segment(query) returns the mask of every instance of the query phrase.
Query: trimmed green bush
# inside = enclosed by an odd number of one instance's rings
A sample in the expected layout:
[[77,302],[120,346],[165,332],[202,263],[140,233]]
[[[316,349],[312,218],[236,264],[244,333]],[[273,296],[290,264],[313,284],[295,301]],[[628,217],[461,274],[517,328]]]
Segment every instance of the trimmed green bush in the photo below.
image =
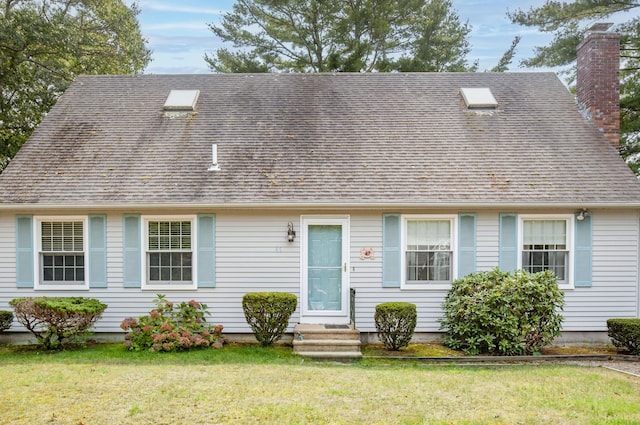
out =
[[297,303],[297,298],[294,294],[279,292],[253,292],[244,295],[242,301],[243,310],[247,322],[250,326],[257,340],[264,346],[269,346],[281,338],[287,328],[289,319],[295,310]]
[[448,346],[472,355],[484,353],[507,355],[520,355],[538,353],[542,347],[551,343],[555,337],[559,335],[563,318],[560,312],[564,305],[564,295],[557,285],[557,277],[549,270],[534,274],[521,270],[511,273],[495,270],[475,273],[454,281],[443,304],[444,318],[440,320],[442,329],[447,331],[442,341]]
[[613,318],[607,320],[608,335],[611,339],[614,346],[627,349],[631,354],[640,355],[640,318]]
[[77,340],[88,333],[89,328],[100,318],[107,306],[98,300],[80,297],[37,297],[33,298],[15,298],[9,303],[14,309],[16,319],[30,332],[35,336],[39,344],[43,345],[47,350],[62,348],[64,343],[73,340]]
[[1,332],[10,328],[12,324],[13,320],[13,313],[9,311],[0,311],[0,332]]
[[417,312],[415,304],[404,302],[388,302],[386,303],[378,304],[375,309],[374,320],[378,335],[386,349],[396,351],[408,345],[414,333],[417,322]]
[[223,325],[211,326],[206,323],[206,315],[210,315],[207,305],[193,300],[187,302],[183,301],[178,304],[168,301],[164,295],[158,294],[154,302],[157,306],[146,316],[142,316],[137,319],[133,318],[125,318],[119,327],[128,332],[125,336],[125,347],[132,351],[166,352],[185,351],[194,348],[206,347],[221,348],[224,342],[224,336],[222,336]]

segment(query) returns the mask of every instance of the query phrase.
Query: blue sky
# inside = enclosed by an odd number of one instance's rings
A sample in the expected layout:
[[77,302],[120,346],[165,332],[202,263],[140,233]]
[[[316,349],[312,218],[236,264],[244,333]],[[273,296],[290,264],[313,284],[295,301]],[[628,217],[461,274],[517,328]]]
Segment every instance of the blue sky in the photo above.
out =
[[[178,2],[174,0],[138,0],[138,5],[142,12],[138,17],[143,35],[148,41],[148,46],[153,52],[153,60],[144,72],[157,74],[172,73],[209,73],[208,67],[203,59],[205,52],[212,52],[223,45],[208,28],[207,24],[219,22],[223,14],[232,8],[234,0],[182,0]],[[539,33],[533,29],[514,25],[506,18],[506,11],[520,8],[527,10],[531,7],[542,5],[545,0],[504,0],[498,1],[476,0],[453,0],[454,7],[462,21],[468,21],[473,28],[470,38],[472,50],[468,57],[469,61],[479,60],[480,70],[487,70],[494,66],[510,45],[515,35],[521,35],[522,39],[519,46],[516,59],[511,67],[512,71],[525,70],[517,66],[520,59],[530,57],[533,53],[534,46],[545,45],[552,39],[551,35]]]

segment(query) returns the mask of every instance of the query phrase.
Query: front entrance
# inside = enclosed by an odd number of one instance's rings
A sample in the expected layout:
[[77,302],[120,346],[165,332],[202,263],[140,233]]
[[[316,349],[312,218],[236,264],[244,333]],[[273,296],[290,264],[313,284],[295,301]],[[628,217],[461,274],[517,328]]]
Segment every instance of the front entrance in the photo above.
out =
[[349,324],[349,271],[348,259],[349,217],[313,216],[302,216],[302,252],[301,323]]

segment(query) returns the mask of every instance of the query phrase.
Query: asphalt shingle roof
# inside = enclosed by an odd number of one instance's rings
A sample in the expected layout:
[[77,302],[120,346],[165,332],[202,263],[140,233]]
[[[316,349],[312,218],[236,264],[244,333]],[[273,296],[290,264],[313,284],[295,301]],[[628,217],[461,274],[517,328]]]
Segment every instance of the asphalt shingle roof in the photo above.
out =
[[[72,84],[7,169],[0,176],[0,205],[158,205],[363,205],[380,204],[427,205],[472,204],[530,205],[573,204],[579,205],[640,204],[640,183],[597,128],[579,114],[573,97],[553,73],[398,73],[394,74],[285,74],[81,76]],[[162,107],[171,89],[198,89],[200,93],[195,112],[168,117]],[[497,110],[468,111],[460,94],[460,87],[489,87],[499,104]],[[209,171],[212,143],[217,144],[220,171]]]

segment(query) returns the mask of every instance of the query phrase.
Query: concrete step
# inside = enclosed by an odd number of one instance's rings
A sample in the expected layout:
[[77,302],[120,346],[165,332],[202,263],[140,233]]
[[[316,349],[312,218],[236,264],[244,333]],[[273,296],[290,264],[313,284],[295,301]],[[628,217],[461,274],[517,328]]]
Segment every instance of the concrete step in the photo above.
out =
[[338,328],[330,325],[317,325],[299,324],[294,327],[293,340],[336,340],[340,339],[349,340],[360,340],[360,332],[351,325],[343,325],[347,327],[343,327]]
[[293,341],[293,349],[294,353],[304,356],[319,359],[354,359],[362,357],[361,350],[360,332],[351,325],[347,325],[299,324],[294,327]]
[[293,342],[293,348],[295,353],[304,352],[315,352],[319,351],[334,352],[360,351],[361,344],[359,340],[328,340],[301,340],[303,341],[295,340]]
[[360,351],[346,352],[333,352],[331,351],[327,352],[318,351],[314,352],[297,352],[298,355],[314,359],[323,360],[349,360],[358,359],[362,358],[362,354]]

